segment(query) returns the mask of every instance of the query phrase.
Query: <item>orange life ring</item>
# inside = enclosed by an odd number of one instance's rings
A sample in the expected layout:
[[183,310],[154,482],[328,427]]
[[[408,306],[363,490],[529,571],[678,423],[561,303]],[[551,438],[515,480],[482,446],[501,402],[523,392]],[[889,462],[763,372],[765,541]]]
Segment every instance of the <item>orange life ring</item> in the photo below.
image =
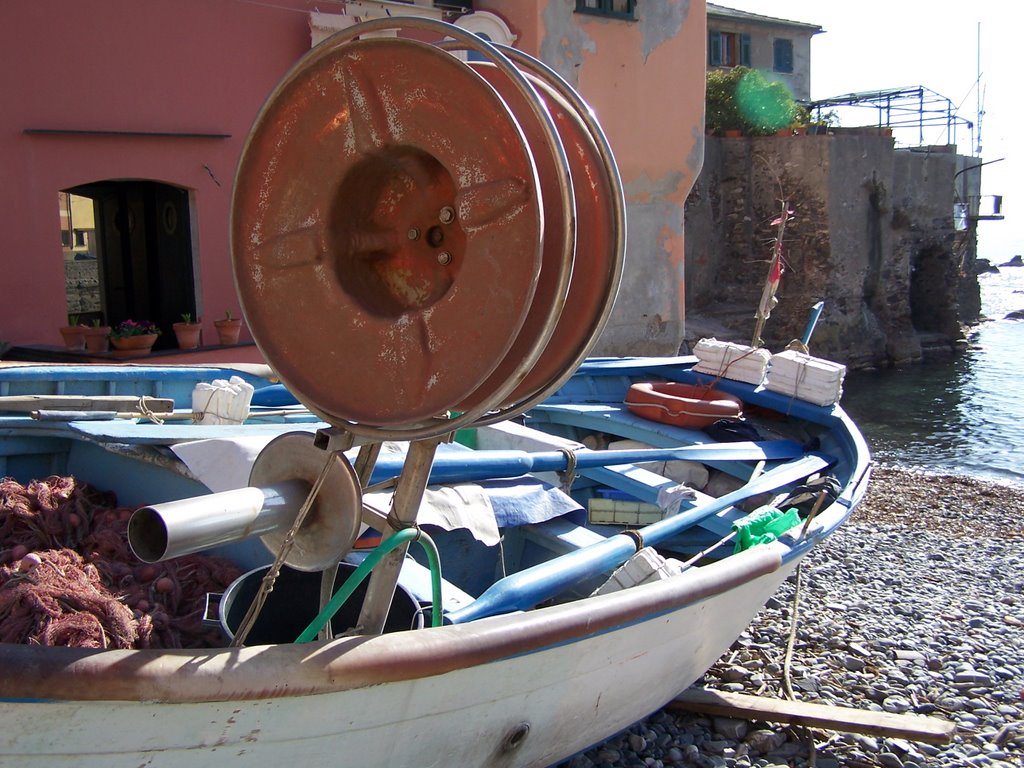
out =
[[629,411],[644,418],[664,424],[693,429],[701,429],[722,418],[738,418],[742,413],[742,402],[732,395],[702,386],[670,382],[641,382],[632,385],[628,391],[625,403]]

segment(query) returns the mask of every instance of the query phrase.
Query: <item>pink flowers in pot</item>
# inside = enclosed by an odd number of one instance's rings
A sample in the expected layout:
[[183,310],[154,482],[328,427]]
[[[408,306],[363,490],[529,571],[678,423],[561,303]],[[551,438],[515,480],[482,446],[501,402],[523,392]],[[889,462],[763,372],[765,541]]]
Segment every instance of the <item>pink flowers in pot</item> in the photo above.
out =
[[161,329],[149,321],[138,321],[127,319],[114,327],[109,335],[111,339],[125,338],[135,336],[153,335],[157,336],[161,334]]

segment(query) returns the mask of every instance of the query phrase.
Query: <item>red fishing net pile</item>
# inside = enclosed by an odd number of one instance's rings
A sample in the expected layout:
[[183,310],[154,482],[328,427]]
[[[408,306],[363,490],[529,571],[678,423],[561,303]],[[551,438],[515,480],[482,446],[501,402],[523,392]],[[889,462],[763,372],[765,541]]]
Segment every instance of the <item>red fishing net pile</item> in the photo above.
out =
[[0,642],[96,648],[191,648],[223,645],[220,630],[202,624],[206,593],[223,591],[240,574],[236,567],[223,559],[195,554],[159,564],[144,564],[133,555],[127,542],[127,526],[132,510],[117,506],[116,498],[69,477],[53,476],[24,486],[10,478],[0,479]]

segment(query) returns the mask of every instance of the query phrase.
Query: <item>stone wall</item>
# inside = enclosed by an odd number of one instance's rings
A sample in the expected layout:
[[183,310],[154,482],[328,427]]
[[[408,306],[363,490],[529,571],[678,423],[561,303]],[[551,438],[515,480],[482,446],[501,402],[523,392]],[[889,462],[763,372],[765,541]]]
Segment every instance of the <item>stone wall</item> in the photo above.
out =
[[65,289],[69,315],[81,315],[102,311],[100,296],[98,262],[96,258],[75,260],[66,256],[64,261],[65,273]]
[[955,233],[953,218],[954,183],[960,159],[946,147],[924,151],[895,151],[891,137],[875,132],[840,131],[832,134],[745,138],[708,139],[704,167],[686,206],[686,341],[691,344],[706,335],[749,343],[753,335],[756,311],[766,276],[783,201],[793,213],[783,236],[785,267],[775,307],[761,335],[770,349],[777,350],[802,335],[811,305],[823,300],[826,306],[811,341],[812,352],[858,368],[918,361],[925,355],[954,350],[962,339],[961,323],[972,320],[969,298],[977,284],[973,269],[976,241],[972,231]]

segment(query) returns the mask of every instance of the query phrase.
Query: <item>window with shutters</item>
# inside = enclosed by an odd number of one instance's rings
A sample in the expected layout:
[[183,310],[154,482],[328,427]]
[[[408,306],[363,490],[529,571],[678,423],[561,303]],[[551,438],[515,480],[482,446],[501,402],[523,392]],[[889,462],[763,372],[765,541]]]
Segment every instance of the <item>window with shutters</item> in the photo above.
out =
[[793,44],[791,39],[781,38],[776,38],[773,43],[773,67],[774,71],[782,73],[791,73],[794,71],[793,50]]
[[751,48],[750,35],[746,33],[725,32],[717,30],[709,30],[708,47],[708,65],[724,67],[751,66]]

